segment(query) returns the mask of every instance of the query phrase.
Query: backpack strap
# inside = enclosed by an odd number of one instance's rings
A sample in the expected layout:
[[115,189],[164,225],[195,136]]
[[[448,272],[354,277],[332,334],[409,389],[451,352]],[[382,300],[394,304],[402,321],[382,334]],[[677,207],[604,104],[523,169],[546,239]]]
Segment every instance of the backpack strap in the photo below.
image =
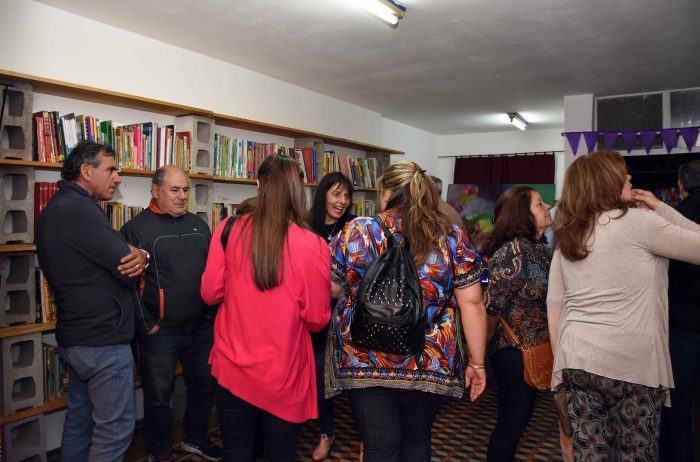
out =
[[224,250],[226,250],[228,239],[232,228],[235,222],[240,216],[233,215],[226,222],[222,231],[221,238],[221,243]]
[[392,234],[385,224],[378,213],[373,218],[380,226],[382,228],[384,236],[386,237],[387,243],[387,249],[393,247],[394,241],[393,235]]

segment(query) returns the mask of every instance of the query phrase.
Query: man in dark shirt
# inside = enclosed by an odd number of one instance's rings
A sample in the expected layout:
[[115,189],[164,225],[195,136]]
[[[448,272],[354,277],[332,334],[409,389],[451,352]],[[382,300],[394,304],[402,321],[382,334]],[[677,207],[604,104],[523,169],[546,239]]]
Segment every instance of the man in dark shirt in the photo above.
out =
[[153,197],[149,207],[124,225],[120,231],[128,242],[150,252],[153,257],[152,263],[144,274],[144,280],[141,287],[143,307],[137,311],[136,326],[144,394],[144,410],[150,455],[150,460],[173,461],[172,411],[171,402],[177,359],[182,364],[187,390],[187,399],[184,420],[185,435],[181,447],[208,460],[221,460],[223,453],[220,447],[208,445],[208,423],[213,403],[213,381],[208,360],[213,343],[213,322],[207,315],[209,310],[200,296],[201,280],[206,264],[211,233],[206,222],[196,215],[188,212],[189,178],[179,167],[171,165],[159,168],[153,177],[151,191]]
[[131,246],[111,225],[96,200],[110,200],[120,182],[114,151],[109,147],[91,142],[81,142],[75,146],[64,162],[58,192],[49,202],[38,220],[36,243],[40,265],[54,293],[57,309],[56,337],[61,355],[69,368],[68,409],[65,418],[61,446],[61,458],[65,461],[121,461],[130,443],[135,421],[132,355],[130,345],[134,332],[134,305],[137,301],[136,278],[147,264],[147,253]]
[[[671,408],[664,408],[662,415],[662,433],[660,449],[665,462],[693,462],[693,420],[694,396],[697,392],[696,384],[700,374],[700,266],[671,260],[669,267],[669,344],[675,387],[671,392]],[[700,160],[695,160],[680,166],[678,173],[678,185],[683,199],[676,209],[687,218],[700,224]]]

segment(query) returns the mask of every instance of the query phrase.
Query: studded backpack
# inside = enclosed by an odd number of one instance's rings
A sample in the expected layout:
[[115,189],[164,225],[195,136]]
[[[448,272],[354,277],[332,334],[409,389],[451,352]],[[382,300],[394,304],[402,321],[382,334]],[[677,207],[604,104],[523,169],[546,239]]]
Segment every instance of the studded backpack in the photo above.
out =
[[407,239],[400,245],[395,245],[393,236],[380,217],[375,214],[374,219],[381,227],[387,242],[387,250],[372,261],[361,281],[359,291],[353,306],[353,312],[350,325],[351,341],[355,346],[382,352],[411,356],[422,352],[424,348],[427,323],[427,310],[423,302],[421,282],[410,254]]

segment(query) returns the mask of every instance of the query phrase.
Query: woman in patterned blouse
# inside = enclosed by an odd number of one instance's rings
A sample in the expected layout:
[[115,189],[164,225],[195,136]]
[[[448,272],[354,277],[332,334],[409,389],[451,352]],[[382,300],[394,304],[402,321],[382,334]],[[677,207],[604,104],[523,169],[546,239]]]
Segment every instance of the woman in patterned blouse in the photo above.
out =
[[531,418],[536,390],[527,385],[524,379],[524,367],[520,351],[515,346],[498,321],[501,315],[524,345],[536,345],[549,340],[546,303],[548,276],[551,257],[542,233],[552,225],[550,206],[543,201],[541,195],[532,188],[521,186],[506,190],[496,201],[494,230],[486,249],[486,254],[492,256],[489,263],[490,279],[486,294],[486,303],[490,338],[496,333],[494,350],[491,356],[497,375],[499,406],[497,423],[488,444],[487,462],[498,462],[513,461],[518,443]]
[[[425,347],[422,352],[411,356],[393,354],[361,348],[353,344],[350,333],[354,301],[364,274],[373,260],[387,249],[387,242],[381,227],[374,218],[357,218],[347,224],[342,233],[330,242],[332,265],[332,295],[340,298],[333,313],[326,368],[326,392],[331,396],[344,390],[348,391],[364,449],[364,462],[425,462],[430,460],[432,422],[445,396],[460,397],[466,386],[471,386],[470,398],[475,399],[483,392],[486,381],[484,362],[486,335],[486,318],[480,283],[482,265],[459,228],[450,224],[446,216],[438,211],[438,196],[434,183],[416,163],[399,162],[390,166],[379,180],[381,214],[376,217],[383,221],[397,244],[407,239],[422,287],[423,302],[428,314]],[[468,342],[470,361],[466,366],[463,361],[462,327]]]

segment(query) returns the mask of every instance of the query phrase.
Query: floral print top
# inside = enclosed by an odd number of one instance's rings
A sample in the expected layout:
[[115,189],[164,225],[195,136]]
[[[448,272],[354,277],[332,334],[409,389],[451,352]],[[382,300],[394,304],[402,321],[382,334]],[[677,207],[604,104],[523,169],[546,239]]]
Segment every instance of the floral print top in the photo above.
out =
[[[487,314],[491,316],[502,316],[518,337],[521,343],[531,346],[549,341],[546,300],[551,255],[545,244],[531,242],[529,239],[519,237],[505,243],[495,252],[489,262],[489,282],[486,292],[486,304]],[[495,335],[494,346],[496,350],[514,345],[499,322]]]
[[[464,372],[461,324],[456,312],[456,303],[452,294],[454,289],[467,287],[479,283],[483,264],[458,227],[453,226],[453,233],[442,238],[440,251],[431,253],[424,264],[417,266],[429,322],[424,351],[414,356],[398,355],[359,348],[352,343],[350,329],[353,313],[353,302],[358,293],[362,278],[372,261],[387,248],[382,228],[373,218],[361,217],[349,222],[341,233],[330,243],[331,257],[332,281],[345,287],[343,293],[337,304],[331,319],[332,325],[326,357],[326,394],[331,397],[345,389],[363,388],[379,386],[423,391],[457,397],[462,395],[464,388]],[[401,218],[392,210],[379,214],[398,245],[402,241]],[[434,319],[446,303],[447,308],[438,319]]]

